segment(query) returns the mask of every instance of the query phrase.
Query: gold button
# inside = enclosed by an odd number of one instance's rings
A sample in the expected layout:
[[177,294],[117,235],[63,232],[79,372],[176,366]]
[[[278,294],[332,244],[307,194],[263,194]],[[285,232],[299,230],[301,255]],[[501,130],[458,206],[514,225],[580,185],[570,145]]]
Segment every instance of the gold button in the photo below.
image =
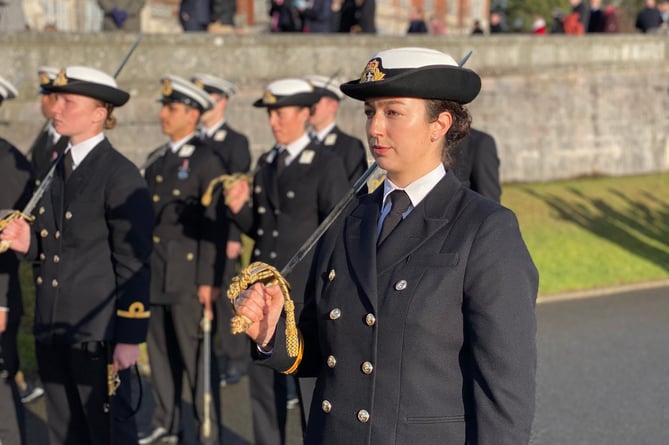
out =
[[260,256],[261,252],[260,249],[255,249],[254,251],[254,255],[256,256]]
[[328,367],[333,368],[336,366],[336,359],[333,355],[329,355],[327,359],[327,363]]
[[54,255],[53,259],[54,263],[59,263],[60,259],[58,255]]
[[186,255],[187,260],[189,261],[193,261],[194,257],[194,254],[190,252]]
[[254,191],[255,194],[259,194],[263,191],[262,190],[261,186],[255,186]]
[[271,259],[273,259],[277,258],[277,253],[275,252],[270,252],[270,255],[269,255]]
[[401,280],[397,282],[394,287],[396,291],[402,291],[406,289],[407,287],[407,281],[405,280]]
[[42,229],[40,232],[40,236],[43,238],[46,238],[48,235],[48,231],[46,229]]
[[372,373],[374,368],[370,361],[366,361],[362,363],[361,368],[362,372],[367,375],[371,374]]
[[257,210],[258,214],[262,214],[266,213],[266,208],[262,206],[259,206]]
[[156,203],[160,201],[160,196],[155,194],[154,194],[152,199],[154,200],[152,201]]
[[331,403],[327,400],[323,400],[321,406],[322,410],[326,413],[330,413],[332,409],[332,407]]
[[36,283],[37,285],[41,285],[43,282],[43,280],[41,276],[38,276],[36,279]]
[[286,194],[287,198],[292,199],[295,197],[295,192],[293,191],[288,191]]
[[38,213],[41,215],[45,213],[45,209],[42,205],[42,207],[40,207]]
[[181,193],[179,189],[175,189],[172,191],[172,195],[176,197],[180,196],[181,194]]
[[333,269],[331,269],[328,275],[328,277],[329,281],[333,281],[336,275],[335,270]]
[[331,320],[336,320],[340,318],[341,314],[341,310],[339,308],[335,308],[330,311],[329,316]]
[[367,314],[365,318],[365,321],[368,326],[372,326],[375,324],[376,320],[375,316],[374,315],[370,313],[371,314]]
[[155,178],[155,182],[158,183],[162,183],[164,179],[163,178],[161,175],[157,175]]
[[153,241],[155,245],[156,244],[160,243],[160,239],[159,237],[154,235],[153,237]]
[[58,281],[55,279],[53,279],[51,285],[52,283],[52,287],[57,287],[58,285]]
[[367,423],[369,421],[370,417],[370,416],[369,412],[363,409],[362,409],[358,411],[357,416],[358,420],[363,423]]
[[272,236],[276,238],[277,236],[278,238],[279,234],[278,230],[273,230],[272,232]]
[[40,260],[44,261],[46,259],[46,255],[44,253],[40,253],[41,254],[39,256]]
[[58,239],[59,239],[61,235],[59,231],[56,231],[54,235],[55,238]]
[[65,214],[65,218],[66,220],[70,220],[72,217],[73,216],[71,212],[69,211],[68,210]]
[[264,234],[264,230],[260,228],[260,229],[257,230],[257,235],[259,236],[263,236]]

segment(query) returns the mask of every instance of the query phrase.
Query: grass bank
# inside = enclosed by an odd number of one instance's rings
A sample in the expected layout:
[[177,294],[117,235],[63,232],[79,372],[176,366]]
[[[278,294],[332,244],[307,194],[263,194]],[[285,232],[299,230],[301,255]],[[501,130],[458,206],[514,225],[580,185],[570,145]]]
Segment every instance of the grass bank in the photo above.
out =
[[[669,278],[669,173],[634,177],[588,179],[542,184],[517,184],[503,186],[502,203],[516,212],[524,238],[540,273],[540,294],[544,295]],[[34,372],[35,364],[31,333],[34,289],[30,267],[24,264],[22,268],[22,281],[26,311],[19,341],[24,370],[28,373]]]

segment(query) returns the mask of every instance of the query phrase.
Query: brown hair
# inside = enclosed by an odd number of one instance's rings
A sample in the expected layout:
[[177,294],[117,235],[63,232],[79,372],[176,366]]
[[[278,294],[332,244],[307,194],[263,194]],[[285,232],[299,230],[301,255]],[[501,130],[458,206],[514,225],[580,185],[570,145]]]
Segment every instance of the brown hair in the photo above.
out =
[[467,108],[463,105],[454,101],[435,99],[426,99],[426,116],[429,122],[434,122],[442,112],[449,112],[453,119],[452,124],[445,136],[444,146],[442,152],[442,161],[447,167],[451,166],[452,160],[451,152],[453,147],[469,133],[472,118]]
[[105,108],[107,112],[107,116],[103,125],[103,129],[108,130],[112,129],[116,126],[117,120],[115,116],[113,116],[114,105],[96,99],[98,106]]

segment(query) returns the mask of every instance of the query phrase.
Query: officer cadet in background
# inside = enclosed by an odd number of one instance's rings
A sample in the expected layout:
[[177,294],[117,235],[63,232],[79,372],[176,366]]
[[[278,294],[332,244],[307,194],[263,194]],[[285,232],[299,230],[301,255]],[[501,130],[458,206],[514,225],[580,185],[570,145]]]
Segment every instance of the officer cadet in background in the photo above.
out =
[[161,79],[161,100],[160,122],[162,131],[171,140],[148,156],[161,155],[146,168],[145,176],[152,198],[156,217],[153,237],[154,247],[151,263],[151,318],[147,343],[155,401],[156,405],[152,421],[153,431],[139,441],[141,445],[161,442],[178,443],[180,433],[182,384],[184,371],[189,384],[200,443],[218,443],[219,427],[218,374],[212,360],[212,379],[215,383],[214,407],[210,407],[211,435],[207,438],[203,437],[201,425],[205,418],[202,343],[200,324],[204,308],[212,316],[212,305],[219,293],[222,274],[222,242],[215,219],[217,202],[205,208],[200,201],[210,181],[225,171],[219,159],[199,136],[196,130],[202,113],[211,108],[213,103],[208,94],[189,81],[173,75],[167,75]]
[[38,72],[40,91],[40,106],[42,114],[47,121],[47,126],[37,137],[29,151],[31,155],[31,162],[35,176],[38,182],[42,180],[49,170],[52,164],[64,151],[68,144],[69,138],[61,136],[55,129],[52,121],[53,115],[52,108],[55,102],[55,94],[45,89],[51,84],[58,74],[59,70],[55,68],[46,66],[38,67]]
[[[0,235],[0,239],[11,242],[10,248],[24,255],[27,260],[40,262],[36,283],[35,334],[37,363],[46,394],[47,421],[51,445],[72,444],[128,444],[137,442],[137,434],[131,397],[131,368],[140,356],[139,344],[145,341],[149,316],[149,265],[153,219],[150,197],[144,181],[135,165],[113,148],[102,130],[114,128],[116,121],[112,110],[128,102],[129,94],[119,88],[112,77],[96,69],[72,65],[62,70],[47,90],[56,93],[53,118],[55,130],[71,139],[64,155],[59,158],[55,178],[33,213],[36,219],[31,227],[24,219],[13,220]],[[120,377],[120,386],[113,391],[115,378],[114,373]]]
[[[244,181],[239,182],[226,193],[231,200],[230,207],[240,228],[255,241],[251,260],[267,262],[281,270],[328,214],[349,188],[347,175],[340,158],[329,151],[320,149],[308,136],[307,128],[312,106],[320,99],[312,85],[303,79],[282,79],[270,83],[265,89],[263,97],[254,102],[254,106],[267,109],[270,126],[276,141],[275,147],[260,158],[253,182],[252,205],[244,205],[250,194],[250,185]],[[286,401],[286,376],[263,366],[251,365],[249,370],[255,445],[273,445],[285,443]],[[287,276],[296,297],[295,312],[297,318],[303,306],[303,297],[311,260],[311,254]],[[303,386],[301,406],[308,407],[313,389]]]
[[[17,336],[23,308],[19,274],[19,261],[14,251],[0,252],[0,413],[0,443],[4,445],[14,445],[23,444],[25,440],[24,419],[23,407],[21,403],[15,377],[19,367],[19,359],[17,347]],[[22,210],[30,199],[34,182],[30,164],[17,148],[4,139],[0,137],[0,206],[0,210]],[[16,97],[17,91],[11,83],[0,77],[0,105],[3,101]]]
[[[194,74],[191,79],[195,85],[205,90],[215,105],[201,116],[200,136],[222,160],[225,170],[231,174],[248,172],[250,168],[251,156],[247,137],[231,128],[227,123],[225,114],[230,97],[236,92],[232,82],[207,74]],[[215,308],[216,330],[221,341],[220,354],[223,359],[220,382],[221,386],[237,383],[246,374],[249,362],[248,340],[242,336],[231,335],[229,321],[234,315],[232,308],[226,298],[216,301]],[[227,241],[225,249],[225,263],[222,282],[223,288],[227,288],[240,266],[242,247],[240,230],[233,224],[227,224],[221,231],[227,230]],[[216,220],[220,223],[227,220],[227,215],[220,215]]]
[[486,132],[471,128],[469,134],[463,138],[453,150],[452,157],[452,170],[457,178],[467,187],[499,203],[501,199],[501,186],[499,176],[499,169],[500,163],[494,138]]
[[316,92],[320,95],[320,99],[315,105],[309,121],[312,131],[311,136],[318,141],[321,145],[330,150],[342,158],[351,186],[367,169],[368,165],[366,151],[362,141],[343,132],[336,124],[336,116],[340,101],[344,97],[338,87],[339,83],[336,79],[318,75],[308,75],[303,78],[312,84]]

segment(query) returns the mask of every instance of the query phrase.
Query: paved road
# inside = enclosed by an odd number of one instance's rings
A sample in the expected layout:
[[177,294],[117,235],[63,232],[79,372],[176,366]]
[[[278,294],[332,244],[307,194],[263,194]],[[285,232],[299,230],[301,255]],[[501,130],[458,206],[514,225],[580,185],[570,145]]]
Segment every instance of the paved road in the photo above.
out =
[[[536,445],[669,445],[669,287],[615,293],[604,297],[544,303],[537,307],[539,358],[537,380],[537,409],[531,444]],[[221,390],[225,445],[247,445],[252,443],[247,380]],[[28,445],[46,445],[46,431],[43,421],[43,403],[30,404]],[[299,445],[299,421],[297,409],[289,412],[288,445]],[[142,419],[146,419],[151,404],[150,395],[146,395]],[[193,444],[192,422],[187,422],[187,445]]]

